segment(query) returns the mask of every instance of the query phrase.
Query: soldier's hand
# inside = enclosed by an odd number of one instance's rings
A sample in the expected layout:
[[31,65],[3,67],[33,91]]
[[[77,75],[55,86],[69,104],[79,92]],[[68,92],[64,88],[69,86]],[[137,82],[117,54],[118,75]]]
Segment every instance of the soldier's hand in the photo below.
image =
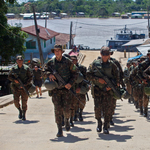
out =
[[69,90],[70,90],[71,86],[71,84],[69,83],[65,85],[65,88]]
[[76,93],[80,93],[81,88],[77,88],[76,91]]
[[146,80],[145,79],[143,80],[144,84],[148,84]]
[[109,87],[106,88],[107,92],[108,91],[112,89]]
[[18,84],[19,83],[18,80],[14,80],[16,84],[17,83]]
[[50,81],[52,81],[56,80],[55,76],[51,74],[49,76]]
[[107,84],[106,83],[102,78],[99,78],[98,82],[99,80],[99,83],[103,84]]

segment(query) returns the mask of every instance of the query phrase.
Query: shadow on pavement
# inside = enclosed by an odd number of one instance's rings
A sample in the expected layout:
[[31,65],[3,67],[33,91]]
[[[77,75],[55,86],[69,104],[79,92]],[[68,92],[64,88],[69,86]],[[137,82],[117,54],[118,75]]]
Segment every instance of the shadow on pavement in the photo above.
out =
[[128,122],[135,121],[137,120],[134,119],[129,119],[125,121],[118,119],[115,117],[113,119],[114,123],[121,124]]
[[12,123],[21,124],[29,124],[38,123],[40,121],[36,120],[30,120],[32,121],[28,120],[24,121],[22,120],[18,120]]
[[92,114],[94,114],[94,112],[83,112],[83,115]]
[[0,115],[5,115],[7,113],[0,113]]
[[109,133],[111,134],[106,135],[102,133],[101,132],[98,136],[100,137],[96,139],[99,140],[105,140],[112,141],[113,140],[119,142],[126,142],[126,140],[130,139],[134,136],[126,135],[116,135]]
[[88,140],[90,138],[80,138],[76,136],[69,134],[67,134],[67,137],[59,137],[54,139],[50,139],[50,141],[54,142],[58,142],[71,143],[75,143],[75,142]]
[[126,132],[130,130],[134,130],[133,126],[122,126],[114,125],[116,126],[111,126],[109,130],[112,131],[110,130],[114,130],[116,132]]
[[89,124],[95,124],[97,122],[89,121],[75,121],[74,124],[86,125]]
[[87,129],[75,126],[72,128],[71,127],[71,132],[87,132],[91,131],[91,129]]

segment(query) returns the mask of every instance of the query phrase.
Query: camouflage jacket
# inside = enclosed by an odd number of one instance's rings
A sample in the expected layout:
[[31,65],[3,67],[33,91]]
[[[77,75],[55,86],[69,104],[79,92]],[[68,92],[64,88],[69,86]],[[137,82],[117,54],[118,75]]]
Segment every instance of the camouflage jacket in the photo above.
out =
[[148,59],[146,59],[146,60],[139,64],[139,68],[138,73],[139,77],[143,79],[147,79],[143,76],[145,75],[143,74],[146,69],[150,66],[150,60]]
[[[120,76],[118,72],[119,72],[118,69],[118,68],[113,61],[109,60],[107,63],[103,63],[101,59],[97,59],[99,60],[94,60],[92,64],[90,64],[90,65],[87,72],[87,79],[93,82],[92,83],[92,84],[97,86],[101,89],[103,89],[107,86],[104,84],[99,83],[99,78],[103,78],[102,77],[95,68],[94,66],[98,66],[96,67],[100,70],[99,71],[106,75],[109,79],[114,81],[116,85],[120,82]],[[110,73],[106,73],[106,70],[110,71],[108,72]]]
[[72,85],[74,84],[76,79],[77,79],[78,75],[78,70],[77,66],[73,64],[71,60],[66,57],[62,56],[62,57],[61,61],[59,61],[55,58],[52,59],[48,61],[47,65],[46,63],[44,70],[45,69],[47,76],[47,77],[51,74],[53,74],[52,70],[49,69],[49,66],[57,72],[63,79],[66,83],[66,84],[69,83]]
[[12,84],[18,87],[21,85],[17,84],[14,82],[15,78],[13,74],[16,74],[18,77],[22,82],[25,86],[30,84],[32,80],[33,76],[31,69],[26,65],[24,63],[23,65],[20,69],[18,66],[18,65],[13,66],[10,71],[8,77],[9,80],[12,81]]

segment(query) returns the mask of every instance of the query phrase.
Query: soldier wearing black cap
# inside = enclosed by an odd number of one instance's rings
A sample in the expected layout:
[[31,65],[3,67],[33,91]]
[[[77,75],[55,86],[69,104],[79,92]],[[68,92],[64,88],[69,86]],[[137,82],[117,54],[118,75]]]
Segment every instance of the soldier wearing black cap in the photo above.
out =
[[[86,103],[86,99],[85,94],[84,95],[81,91],[81,87],[84,86],[86,86],[84,82],[79,82],[81,83],[76,83],[74,84],[74,88],[77,94],[77,96],[80,100],[80,102],[74,98],[74,102],[73,102],[75,107],[76,108],[74,108],[76,112],[75,112],[71,115],[75,115],[71,117],[74,117],[74,121],[77,121],[77,113],[79,113],[79,121],[83,121],[82,113]],[[86,79],[86,69],[87,71],[86,67],[78,63],[78,61],[77,56],[73,55],[72,57],[71,55],[71,58],[74,64],[76,65],[83,76],[84,79]]]
[[[17,56],[16,59],[17,64],[12,67],[9,73],[8,78],[8,79],[13,82],[11,84],[12,86],[14,98],[14,103],[16,107],[19,111],[19,119],[26,120],[26,116],[25,116],[27,108],[27,104],[28,96],[26,92],[24,90],[20,85],[18,81],[15,77],[17,75],[18,77],[22,82],[27,90],[28,90],[31,84],[32,78],[33,77],[32,72],[28,66],[24,64],[23,63],[23,57],[21,56]],[[22,109],[20,106],[20,102],[19,104],[20,98],[21,95],[22,105]]]
[[[147,81],[148,81],[146,77],[144,76],[144,72],[150,65],[150,50],[148,50],[147,57],[147,59],[141,63],[140,63],[138,68],[139,68],[138,72],[138,76],[140,77],[144,84],[144,86],[147,86]],[[144,117],[147,117],[148,113],[148,104],[149,100],[148,96],[144,93],[143,98],[143,105],[144,113]]]
[[[103,73],[106,76],[111,80],[113,79],[115,82],[117,87],[118,86],[119,86],[120,77],[119,76],[117,67],[114,63],[114,62],[109,59],[110,57],[110,51],[109,47],[105,47],[105,46],[101,48],[101,59],[94,60],[92,64],[90,64],[90,65],[87,72],[87,79],[91,81],[93,86],[93,91],[92,93],[94,98],[94,102],[95,108],[94,106],[95,113],[95,117],[97,120],[98,121],[97,132],[101,132],[102,128],[101,113],[102,112],[103,112],[104,118],[104,125],[103,130],[105,134],[109,134],[108,128],[110,120],[112,114],[111,109],[111,103],[110,103],[114,94],[111,88],[106,86],[108,85],[107,84],[103,78],[103,77],[99,72]],[[96,65],[96,69],[95,67]]]

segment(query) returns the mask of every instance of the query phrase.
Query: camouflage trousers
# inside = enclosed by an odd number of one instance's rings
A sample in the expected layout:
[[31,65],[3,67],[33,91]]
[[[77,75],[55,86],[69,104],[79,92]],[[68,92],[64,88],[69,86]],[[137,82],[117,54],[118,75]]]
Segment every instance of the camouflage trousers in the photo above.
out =
[[80,100],[80,101],[75,97],[73,96],[72,100],[71,109],[71,116],[73,117],[75,114],[75,110],[76,112],[79,108],[83,110],[85,106],[86,102],[86,98],[84,94],[77,94],[77,96]]
[[149,98],[143,91],[143,107],[146,108],[148,107],[149,99]]
[[143,86],[141,85],[142,86],[136,85],[138,86],[133,87],[133,95],[134,101],[139,102],[139,106],[142,106],[143,100]]
[[127,90],[130,95],[131,93],[131,86],[129,80],[126,84]]
[[112,118],[115,112],[116,104],[117,100],[114,98],[112,98],[111,101],[111,115],[110,120],[112,120]]
[[14,104],[16,108],[20,108],[20,97],[21,95],[22,106],[22,110],[26,111],[27,109],[27,104],[28,96],[24,90],[19,88],[14,88],[13,90]]
[[104,124],[108,125],[108,124],[110,121],[111,115],[112,117],[111,105],[113,94],[111,90],[109,91],[104,92],[97,89],[99,88],[95,87],[94,90],[94,105],[95,117],[97,120],[101,120],[101,114],[103,111],[104,120]]
[[55,89],[57,90],[53,90],[52,95],[52,101],[54,105],[55,119],[56,123],[59,125],[61,125],[62,121],[62,116],[63,114],[65,118],[68,119],[70,118],[71,111],[70,111],[72,100],[72,96],[68,91],[68,90],[64,88],[64,89],[59,90]]

